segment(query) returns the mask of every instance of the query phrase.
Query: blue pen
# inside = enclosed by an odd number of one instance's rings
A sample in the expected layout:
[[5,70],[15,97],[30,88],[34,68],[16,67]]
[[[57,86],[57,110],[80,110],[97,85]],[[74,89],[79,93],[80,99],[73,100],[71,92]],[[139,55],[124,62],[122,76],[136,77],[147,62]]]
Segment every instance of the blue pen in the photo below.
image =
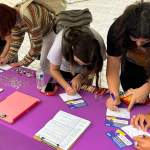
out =
[[113,93],[110,92],[110,95],[113,100],[115,100],[116,99]]

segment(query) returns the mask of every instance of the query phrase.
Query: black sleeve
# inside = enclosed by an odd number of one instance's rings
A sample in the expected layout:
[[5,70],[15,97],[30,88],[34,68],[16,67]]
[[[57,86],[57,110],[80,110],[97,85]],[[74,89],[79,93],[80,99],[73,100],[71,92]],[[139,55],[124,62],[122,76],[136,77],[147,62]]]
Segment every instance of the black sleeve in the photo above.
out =
[[115,29],[117,25],[117,19],[110,27],[108,32],[107,39],[107,54],[110,56],[116,56],[117,57],[122,55],[122,53],[121,49],[118,45],[117,43],[118,41],[116,39],[116,35],[119,33],[115,33],[118,31],[115,31]]

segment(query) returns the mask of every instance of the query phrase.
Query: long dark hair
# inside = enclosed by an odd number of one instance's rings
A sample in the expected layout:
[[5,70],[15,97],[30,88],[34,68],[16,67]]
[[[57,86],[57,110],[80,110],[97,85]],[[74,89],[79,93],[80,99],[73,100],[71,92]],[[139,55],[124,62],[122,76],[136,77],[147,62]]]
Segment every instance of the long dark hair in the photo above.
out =
[[149,39],[150,37],[150,2],[145,2],[141,3],[136,3],[131,5],[127,7],[123,14],[118,18],[117,19],[117,25],[114,30],[116,31],[114,33],[117,35],[115,36],[118,46],[122,49],[123,53],[126,53],[126,51],[129,47],[130,48],[132,41],[131,41],[129,36],[132,36],[136,38],[142,37],[143,38]]
[[[117,45],[121,50],[123,55],[122,56],[122,64],[124,65],[125,60],[127,51],[129,48],[130,50],[131,51],[136,49],[132,48],[136,46],[135,42],[131,41],[130,36],[134,37],[135,38],[141,38],[150,39],[150,2],[144,2],[140,3],[136,3],[131,5],[126,8],[123,14],[119,17],[117,19],[115,23],[117,24],[114,29],[114,32],[112,33],[117,34],[112,36],[116,38],[114,40]],[[147,46],[146,49],[146,55],[147,59],[145,60],[147,64],[146,69],[148,77],[150,77],[150,46]]]
[[98,88],[99,73],[102,69],[103,63],[103,59],[101,53],[101,49],[99,43],[95,38],[93,34],[90,29],[91,28],[83,28],[71,27],[73,28],[69,28],[64,31],[62,43],[62,51],[64,58],[68,61],[73,65],[75,64],[74,57],[75,56],[79,58],[82,61],[89,64],[83,68],[82,72],[87,73],[85,72],[90,70],[95,72],[94,73],[96,74],[96,85]]
[[17,19],[17,11],[15,9],[8,6],[4,4],[0,3],[0,35],[1,37],[5,37],[7,35],[11,33],[11,29],[15,26]]

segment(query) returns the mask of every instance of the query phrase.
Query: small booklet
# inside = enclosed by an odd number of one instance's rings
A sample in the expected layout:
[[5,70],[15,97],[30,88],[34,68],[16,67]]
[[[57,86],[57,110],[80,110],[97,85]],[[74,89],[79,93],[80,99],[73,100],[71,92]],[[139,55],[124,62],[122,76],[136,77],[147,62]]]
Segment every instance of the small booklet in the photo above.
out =
[[69,95],[66,93],[61,93],[63,94],[59,94],[59,95],[64,102],[71,101],[69,100],[74,100],[82,98],[77,92],[75,95]]
[[134,142],[133,137],[140,136],[146,136],[150,137],[150,133],[146,132],[143,131],[133,127],[130,125],[126,126],[125,126],[120,129],[114,130],[107,132],[106,131],[106,135],[111,139],[111,141],[117,145],[117,147],[121,149],[124,148],[131,146],[133,146]]
[[4,99],[4,100],[0,102],[0,119],[1,119],[9,123],[14,123],[15,120],[26,111],[39,102],[40,102],[40,100],[36,98],[31,96],[18,91],[16,91],[10,95]]
[[37,132],[34,136],[35,139],[42,142],[59,149],[66,150],[68,150],[72,145],[87,128],[90,124],[90,121],[65,112],[63,111],[59,111],[51,120],[46,123],[44,127]]
[[143,131],[133,127],[134,126],[129,125],[127,126],[121,128],[121,129],[132,138],[138,136],[143,136],[144,135],[150,137],[150,133],[146,132]]
[[87,106],[87,102],[84,100],[83,100],[81,96],[77,93],[74,95],[69,95],[66,93],[63,93],[59,94],[60,97],[63,101],[65,103],[70,107],[68,108],[75,109]]
[[106,134],[111,141],[119,148],[117,149],[121,149],[126,148],[133,145],[133,141],[132,140],[126,133],[119,129],[115,130],[114,130],[106,132]]
[[106,116],[118,117],[119,118],[130,119],[130,112],[125,108],[119,108],[119,110],[117,111],[113,111],[109,109],[107,109]]

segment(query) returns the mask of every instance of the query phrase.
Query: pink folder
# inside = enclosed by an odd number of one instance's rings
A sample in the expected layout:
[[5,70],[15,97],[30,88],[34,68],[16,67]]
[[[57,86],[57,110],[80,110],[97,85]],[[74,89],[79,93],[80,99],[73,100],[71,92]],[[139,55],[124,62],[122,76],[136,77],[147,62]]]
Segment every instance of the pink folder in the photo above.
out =
[[17,91],[13,93],[7,97],[7,98],[0,102],[0,119],[1,119],[9,123],[14,123],[15,120],[26,111],[33,106],[39,102],[40,102],[40,100],[36,98],[31,96],[18,91]]

